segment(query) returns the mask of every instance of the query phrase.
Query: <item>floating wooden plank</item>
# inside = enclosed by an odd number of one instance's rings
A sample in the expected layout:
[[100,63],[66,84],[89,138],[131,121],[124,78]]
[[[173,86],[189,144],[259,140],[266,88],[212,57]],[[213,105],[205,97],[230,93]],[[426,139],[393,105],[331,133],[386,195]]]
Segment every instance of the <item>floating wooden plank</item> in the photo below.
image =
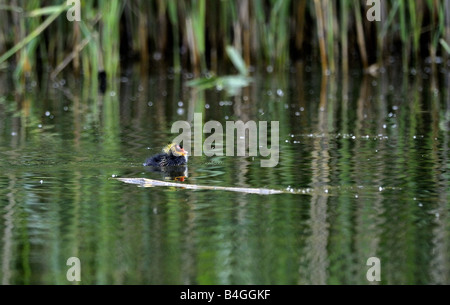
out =
[[367,198],[370,196],[376,196],[377,193],[389,190],[392,191],[398,191],[402,188],[385,186],[331,186],[321,186],[310,188],[298,188],[294,189],[290,187],[284,190],[280,190],[260,188],[223,187],[221,186],[206,186],[202,185],[178,183],[142,178],[114,178],[114,179],[125,183],[137,185],[141,187],[173,187],[194,190],[205,190],[226,191],[253,194],[265,195],[284,194],[320,196],[335,196],[339,194],[349,194],[353,195],[355,199],[359,198],[359,195],[363,195]]
[[138,185],[141,187],[174,187],[186,189],[197,190],[206,190],[227,191],[245,193],[251,194],[268,195],[288,193],[292,192],[279,190],[259,188],[248,188],[232,187],[212,186],[208,186],[192,184],[185,184],[169,182],[161,181],[152,179],[140,178],[114,178],[117,180],[121,181],[125,183]]

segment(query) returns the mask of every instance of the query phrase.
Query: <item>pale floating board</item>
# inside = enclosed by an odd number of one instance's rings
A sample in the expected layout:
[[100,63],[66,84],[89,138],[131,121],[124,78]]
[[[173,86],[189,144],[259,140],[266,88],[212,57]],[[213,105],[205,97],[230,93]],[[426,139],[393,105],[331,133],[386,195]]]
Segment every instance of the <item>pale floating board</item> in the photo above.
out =
[[[330,196],[336,195],[336,193],[344,192],[357,195],[362,191],[369,191],[369,194],[374,194],[374,192],[381,192],[387,190],[396,191],[401,190],[401,188],[393,187],[377,187],[371,186],[367,187],[363,186],[339,186],[335,187],[331,186],[324,186],[312,188],[305,188],[297,189],[289,188],[285,190],[280,190],[260,188],[223,187],[221,186],[208,186],[192,184],[186,184],[170,182],[144,178],[114,178],[114,179],[128,184],[132,184],[147,188],[152,187],[173,187],[194,190],[207,190],[226,191],[250,194],[268,195],[281,194],[311,195]],[[358,199],[358,196],[354,197]]]
[[[125,183],[138,185],[141,187],[174,187],[193,190],[206,190],[227,191],[243,193],[252,194],[266,195],[281,194],[292,194],[292,191],[286,191],[270,189],[258,188],[247,188],[233,187],[211,186],[207,186],[191,184],[185,184],[169,182],[161,181],[152,179],[140,178],[115,178],[115,179]],[[308,194],[310,189],[306,189],[301,192],[296,191],[295,194]]]

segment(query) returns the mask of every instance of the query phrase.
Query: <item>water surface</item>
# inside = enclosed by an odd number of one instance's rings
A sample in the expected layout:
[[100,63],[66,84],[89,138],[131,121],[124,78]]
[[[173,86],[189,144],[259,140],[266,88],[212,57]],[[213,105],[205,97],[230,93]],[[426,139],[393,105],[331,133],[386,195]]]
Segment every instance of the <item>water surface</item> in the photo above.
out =
[[[433,77],[428,67],[419,68],[415,75],[401,73],[401,69],[391,68],[377,78],[354,73],[347,77],[322,77],[317,69],[300,65],[288,73],[256,75],[251,86],[232,97],[219,90],[199,91],[186,86],[186,79],[159,70],[146,77],[133,70],[109,86],[105,94],[99,93],[95,85],[69,77],[59,82],[31,82],[21,89],[4,74],[0,80],[0,276],[2,284],[67,284],[68,257],[81,258],[81,284],[367,284],[368,258],[377,256],[381,261],[381,284],[450,284],[449,145],[449,73],[440,66]],[[144,169],[142,162],[176,136],[169,131],[174,121],[192,119],[194,113],[201,112],[205,121],[216,120],[222,123],[231,120],[280,121],[280,161],[276,168],[261,168],[259,157],[190,157],[186,183],[213,186],[266,188],[292,191],[308,189],[308,194],[258,195],[220,191],[167,188],[142,188],[117,181],[112,177],[164,179],[161,174]]]

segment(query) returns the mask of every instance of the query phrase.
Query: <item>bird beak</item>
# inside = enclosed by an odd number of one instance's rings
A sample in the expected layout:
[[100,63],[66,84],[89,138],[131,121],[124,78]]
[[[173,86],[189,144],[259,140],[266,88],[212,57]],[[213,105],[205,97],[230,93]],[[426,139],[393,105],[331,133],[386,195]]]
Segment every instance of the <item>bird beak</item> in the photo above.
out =
[[188,152],[182,148],[181,151],[181,152],[183,156],[187,156],[188,154]]

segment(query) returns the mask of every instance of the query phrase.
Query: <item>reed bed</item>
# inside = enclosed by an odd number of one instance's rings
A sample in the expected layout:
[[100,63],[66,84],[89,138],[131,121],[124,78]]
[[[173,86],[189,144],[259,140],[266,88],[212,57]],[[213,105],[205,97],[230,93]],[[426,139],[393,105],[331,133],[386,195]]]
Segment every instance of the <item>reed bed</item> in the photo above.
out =
[[354,66],[367,70],[385,65],[386,59],[395,56],[402,60],[405,70],[427,58],[432,62],[438,62],[440,57],[448,58],[450,49],[450,1],[430,0],[380,0],[381,22],[369,21],[366,16],[370,8],[364,0],[232,0],[195,0],[179,1],[173,0],[131,1],[81,0],[81,21],[69,22],[66,17],[67,5],[65,0],[0,0],[0,69],[14,68],[16,78],[23,78],[27,75],[49,71],[54,78],[64,69],[71,66],[75,73],[81,73],[88,78],[96,78],[99,72],[106,72],[109,77],[115,77],[120,73],[121,63],[139,61],[143,71],[151,71],[157,61],[175,72],[192,71],[198,74],[209,72],[218,73],[220,66],[232,66],[226,54],[226,47],[232,46],[241,53],[247,65],[257,70],[277,71],[286,69],[296,61],[310,59],[321,62],[324,74],[334,74],[340,69],[345,73]]

